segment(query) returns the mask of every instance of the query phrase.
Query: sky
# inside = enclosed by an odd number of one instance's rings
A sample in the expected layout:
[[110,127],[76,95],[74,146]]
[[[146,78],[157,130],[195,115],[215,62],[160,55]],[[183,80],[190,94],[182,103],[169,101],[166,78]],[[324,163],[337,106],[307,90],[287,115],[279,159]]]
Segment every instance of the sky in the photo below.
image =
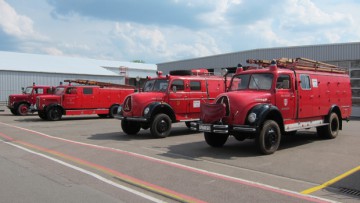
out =
[[266,48],[323,44],[355,42],[360,42],[360,1],[356,0],[30,0],[0,0],[0,51],[5,51],[38,54],[67,56],[106,60],[127,61],[140,60],[153,64],[242,51]]

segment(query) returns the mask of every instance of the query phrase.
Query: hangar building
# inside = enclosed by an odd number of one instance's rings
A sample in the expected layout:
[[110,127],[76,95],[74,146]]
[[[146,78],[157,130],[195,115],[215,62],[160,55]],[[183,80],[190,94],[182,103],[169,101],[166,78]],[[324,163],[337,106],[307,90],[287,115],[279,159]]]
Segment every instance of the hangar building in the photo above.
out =
[[352,115],[360,117],[360,42],[354,42],[352,43],[348,43],[330,44],[320,45],[300,46],[288,47],[270,48],[250,50],[223,54],[198,58],[176,61],[157,64],[158,70],[162,71],[166,74],[171,70],[178,70],[180,69],[187,70],[195,68],[205,68],[214,73],[220,73],[222,68],[237,67],[238,64],[246,65],[246,59],[272,59],[285,57],[288,58],[295,58],[302,57],[333,64],[343,67],[349,68],[349,73],[351,78],[353,109]]
[[[114,61],[79,58],[59,56],[55,56],[7,52],[0,51],[0,104],[5,105],[10,94],[21,94],[21,88],[29,86],[33,84],[33,82],[40,85],[50,85],[57,86],[61,82],[67,79],[72,80],[78,79],[91,80],[121,84],[139,85],[139,83],[145,80],[146,76],[156,76],[156,72],[157,68],[155,64],[148,64]],[[140,78],[140,82],[136,82],[136,78]]]

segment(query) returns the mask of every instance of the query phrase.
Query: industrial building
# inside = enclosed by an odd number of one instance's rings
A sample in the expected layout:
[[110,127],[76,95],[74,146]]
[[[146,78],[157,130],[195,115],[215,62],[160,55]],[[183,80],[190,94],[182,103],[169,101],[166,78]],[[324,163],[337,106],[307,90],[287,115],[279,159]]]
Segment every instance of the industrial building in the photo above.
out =
[[6,52],[0,51],[0,104],[5,104],[8,99],[8,94],[21,94],[21,88],[29,86],[35,83],[41,85],[50,85],[57,86],[61,82],[67,79],[72,80],[78,79],[91,80],[121,84],[139,85],[139,83],[145,80],[146,76],[156,76],[156,71],[157,69],[155,64],[147,64],[126,62],[118,61],[100,60],[80,58],[59,56],[55,56],[31,54],[22,53]]
[[157,64],[158,70],[162,71],[166,74],[172,70],[178,70],[180,69],[187,70],[195,68],[205,68],[214,73],[220,73],[222,68],[237,67],[238,64],[246,65],[246,59],[272,59],[285,57],[288,58],[296,58],[300,57],[307,58],[332,64],[347,68],[349,69],[349,74],[351,78],[353,109],[352,115],[360,117],[360,42],[354,42],[352,43],[326,44],[324,45],[296,46],[290,47],[270,48],[250,50],[204,57],[184,60],[163,63]]

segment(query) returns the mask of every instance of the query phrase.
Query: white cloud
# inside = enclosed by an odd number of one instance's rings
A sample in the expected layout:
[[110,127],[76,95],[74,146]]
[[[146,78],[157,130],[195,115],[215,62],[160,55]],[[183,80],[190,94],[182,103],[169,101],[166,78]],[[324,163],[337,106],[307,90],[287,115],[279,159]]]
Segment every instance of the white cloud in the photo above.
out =
[[[252,49],[275,47],[333,43],[356,41],[360,41],[360,12],[360,4],[352,0],[343,1],[333,0],[275,0],[270,2],[266,0],[253,1],[237,0],[220,0],[216,1],[200,0],[176,0],[151,3],[155,16],[150,16],[146,13],[140,12],[131,12],[131,9],[121,13],[111,12],[115,5],[126,3],[127,8],[138,9],[136,2],[128,0],[120,3],[114,0],[106,4],[98,2],[89,4],[79,0],[74,2],[62,1],[50,1],[55,3],[49,4],[47,0],[22,1],[10,1],[0,0],[0,45],[0,49],[4,50],[8,49],[17,50],[33,53],[43,53],[55,55],[79,56],[83,57],[130,61],[136,59],[140,59],[150,63],[156,63]],[[149,3],[145,3],[141,7],[146,10]],[[98,6],[107,12],[100,12]]]
[[60,56],[64,55],[62,51],[56,48],[52,47],[46,47],[48,48],[43,48],[43,50],[46,54],[51,55]]
[[6,2],[4,0],[0,0],[0,26],[3,30],[3,31],[9,35],[14,36],[20,39],[33,39],[37,40],[44,39],[44,37],[34,31],[33,26],[33,22],[29,17],[20,15]]
[[[114,31],[114,36],[113,40],[121,50],[124,56],[128,53],[136,55],[141,59],[146,60],[146,58],[154,58],[161,61],[171,60],[175,60],[179,57],[185,58],[198,57],[220,53],[220,49],[216,46],[216,40],[208,34],[204,32],[196,31],[178,27],[166,27],[162,28],[155,26],[148,26],[130,23],[116,23]],[[140,57],[146,57],[145,59]]]

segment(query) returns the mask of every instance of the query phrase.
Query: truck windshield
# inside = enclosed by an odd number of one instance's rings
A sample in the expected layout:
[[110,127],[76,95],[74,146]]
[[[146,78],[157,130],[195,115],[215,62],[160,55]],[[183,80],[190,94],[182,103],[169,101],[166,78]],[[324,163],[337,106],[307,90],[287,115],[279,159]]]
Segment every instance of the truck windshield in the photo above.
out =
[[144,92],[148,92],[157,91],[165,92],[167,89],[169,81],[165,79],[156,79],[154,80],[149,80],[145,83],[144,88]]
[[268,90],[272,87],[273,75],[269,73],[262,73],[260,74],[242,74],[234,76],[231,83],[230,90],[230,91],[243,90],[247,89],[256,90]]
[[64,94],[64,92],[65,88],[63,87],[57,87],[54,92],[55,95],[60,95]]
[[27,87],[24,92],[26,94],[31,94],[33,89],[32,87]]

